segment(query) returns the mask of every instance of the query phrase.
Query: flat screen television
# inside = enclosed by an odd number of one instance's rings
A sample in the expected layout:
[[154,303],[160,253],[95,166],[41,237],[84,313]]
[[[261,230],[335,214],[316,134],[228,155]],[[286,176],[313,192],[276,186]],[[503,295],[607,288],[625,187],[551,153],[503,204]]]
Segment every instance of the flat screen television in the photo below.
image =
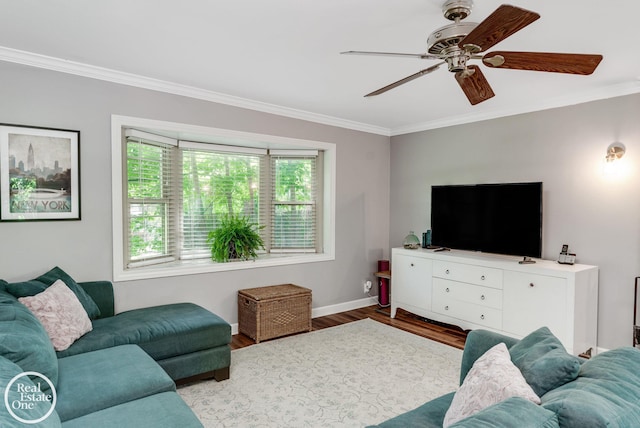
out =
[[469,250],[500,254],[540,258],[542,249],[542,182],[529,182],[527,183],[511,183],[464,185],[445,185],[431,186],[431,225],[433,245],[455,249]]

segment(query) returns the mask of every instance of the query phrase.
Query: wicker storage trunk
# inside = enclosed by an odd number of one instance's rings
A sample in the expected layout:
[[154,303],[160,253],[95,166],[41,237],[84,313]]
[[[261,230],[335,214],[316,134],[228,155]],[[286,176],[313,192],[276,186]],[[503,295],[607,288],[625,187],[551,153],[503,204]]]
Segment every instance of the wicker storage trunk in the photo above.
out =
[[265,340],[305,331],[311,331],[311,304],[312,298],[310,289],[291,284],[269,286],[239,290],[238,297],[239,332],[251,337],[258,343]]

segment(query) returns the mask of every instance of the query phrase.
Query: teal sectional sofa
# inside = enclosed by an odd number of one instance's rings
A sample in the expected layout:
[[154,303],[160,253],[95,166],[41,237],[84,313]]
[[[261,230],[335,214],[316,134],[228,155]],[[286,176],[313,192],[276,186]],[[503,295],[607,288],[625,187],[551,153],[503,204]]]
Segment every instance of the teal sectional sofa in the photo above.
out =
[[[5,397],[5,403],[0,403],[0,427],[22,427],[27,422],[42,419],[36,426],[49,427],[202,427],[201,423],[176,392],[176,384],[204,378],[223,380],[229,377],[231,326],[214,314],[194,304],[183,303],[132,310],[115,315],[112,283],[105,281],[76,283],[61,270],[56,268],[39,278],[19,283],[10,283],[0,280],[0,397]],[[42,323],[17,297],[38,294],[56,279],[62,277],[79,299],[91,319],[92,329],[63,351],[56,352]],[[41,402],[44,396],[50,403]]]
[[[541,400],[540,406],[518,396],[501,401],[449,426],[453,427],[486,428],[538,427],[543,428],[566,427],[584,428],[609,427],[640,427],[640,350],[632,347],[621,348],[601,353],[588,360],[569,355],[548,329],[542,328],[520,340],[483,330],[476,330],[469,333],[464,349],[461,367],[460,382],[461,385],[477,359],[494,346],[502,342],[506,344],[512,361]],[[447,412],[452,403],[455,391],[428,402],[417,408],[375,426],[382,428],[441,428]]]

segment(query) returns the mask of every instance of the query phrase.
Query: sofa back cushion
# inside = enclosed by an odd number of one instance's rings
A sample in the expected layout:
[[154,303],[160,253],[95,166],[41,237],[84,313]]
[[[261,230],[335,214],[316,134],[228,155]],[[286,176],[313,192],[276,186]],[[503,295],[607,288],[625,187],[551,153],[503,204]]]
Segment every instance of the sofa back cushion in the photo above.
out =
[[539,397],[546,393],[575,379],[578,375],[581,365],[580,359],[567,353],[561,342],[551,332],[547,327],[543,327],[531,333],[509,348],[512,361],[518,367],[529,384]]
[[509,348],[517,343],[519,339],[514,338],[490,331],[481,329],[472,330],[468,333],[464,348],[461,364],[460,379],[460,384],[462,384],[468,373],[477,359],[481,357],[487,350],[500,343],[504,343]]
[[44,328],[32,312],[23,305],[14,297],[4,291],[0,291],[0,355],[16,364],[24,371],[34,371],[44,375],[56,385],[58,378],[58,364],[57,357],[50,339]]
[[[29,403],[22,400],[20,390],[26,390],[35,391],[38,389],[32,380],[27,376],[20,376],[24,371],[17,365],[4,357],[0,356],[0,397],[2,397],[0,404],[0,427],[6,428],[23,427],[30,425],[44,428],[55,427],[60,427],[61,423],[55,409],[51,409],[54,403],[42,401]],[[46,390],[42,386],[44,379],[36,378],[41,390]],[[42,394],[35,392],[29,393],[42,399]],[[22,405],[23,404],[33,404],[32,408]],[[5,402],[9,403],[9,408],[5,408],[6,406]],[[19,421],[21,419],[27,422]],[[11,385],[8,384],[13,381]]]
[[542,406],[558,415],[560,426],[565,427],[640,427],[640,406],[638,406],[638,397],[640,397],[640,350],[630,347],[616,349],[600,354],[587,361],[582,365],[577,379],[549,392],[542,397]]
[[95,280],[97,281],[78,282],[78,284],[92,299],[98,307],[100,312],[100,316],[92,319],[108,318],[115,315],[113,286],[111,282],[106,280]]
[[58,280],[62,280],[74,293],[82,305],[90,319],[97,319],[100,315],[100,311],[97,305],[81,286],[79,286],[73,278],[60,268],[56,266],[52,269],[44,274],[32,280],[13,283],[9,283],[5,285],[7,291],[16,297],[24,297],[33,296],[42,292]]

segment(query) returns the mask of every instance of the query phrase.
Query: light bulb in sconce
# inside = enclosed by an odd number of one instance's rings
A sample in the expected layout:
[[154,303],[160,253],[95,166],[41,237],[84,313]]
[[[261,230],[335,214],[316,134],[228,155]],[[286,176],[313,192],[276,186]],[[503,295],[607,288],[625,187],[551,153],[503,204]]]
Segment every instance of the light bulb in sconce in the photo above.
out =
[[622,143],[618,142],[614,142],[608,146],[605,158],[605,162],[610,163],[615,162],[623,157],[626,151],[625,147]]
[[619,142],[614,142],[608,146],[602,165],[604,175],[609,178],[619,179],[628,175],[628,165],[626,165],[626,161],[622,159],[626,152],[625,146]]

